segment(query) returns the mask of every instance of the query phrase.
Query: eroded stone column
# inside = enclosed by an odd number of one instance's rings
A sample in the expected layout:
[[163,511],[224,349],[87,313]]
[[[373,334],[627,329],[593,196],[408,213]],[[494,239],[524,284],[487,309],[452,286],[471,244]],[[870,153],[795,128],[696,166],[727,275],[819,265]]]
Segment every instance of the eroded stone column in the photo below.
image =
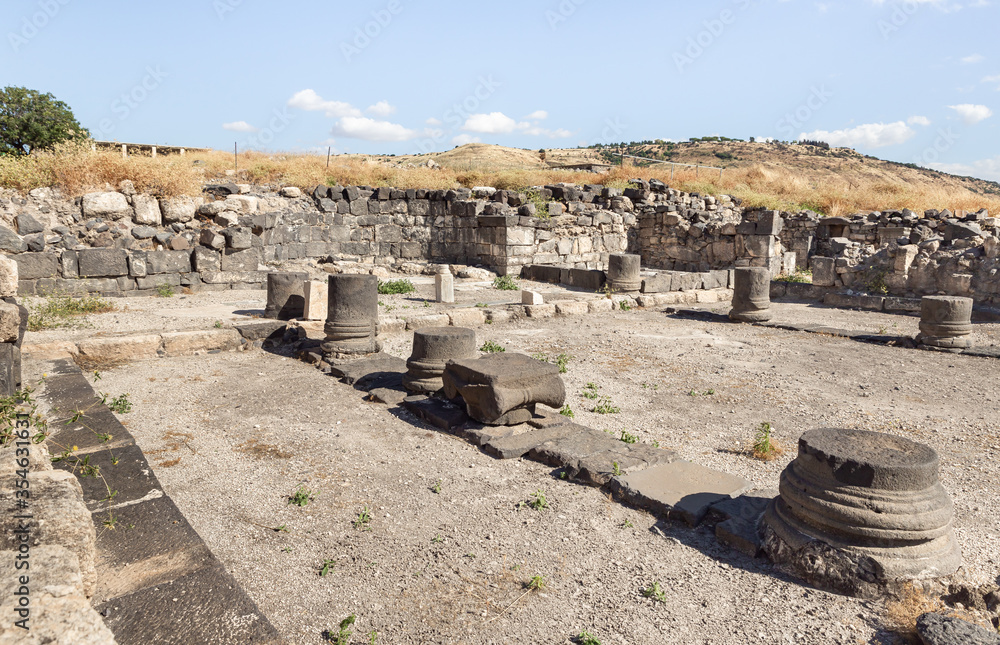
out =
[[304,286],[309,277],[306,272],[277,272],[267,274],[267,301],[264,316],[268,318],[283,320],[289,320],[302,317],[304,312]]
[[743,267],[735,269],[732,308],[729,314],[731,320],[741,322],[764,322],[771,319],[770,304],[770,287],[771,275],[769,269],[761,267]]
[[816,429],[804,433],[799,441],[798,455],[780,475],[780,495],[769,504],[761,524],[764,551],[775,562],[787,566],[798,576],[819,587],[857,596],[872,596],[907,580],[945,576],[954,573],[961,565],[961,554],[952,532],[953,503],[938,480],[939,457],[932,448],[897,436],[860,430],[838,429]]
[[919,326],[920,331],[916,340],[919,345],[930,348],[949,351],[958,351],[971,346],[970,336],[972,329],[971,317],[973,304],[972,298],[948,296],[926,296],[921,299],[921,318]]
[[415,330],[412,353],[407,362],[408,372],[402,377],[403,385],[406,390],[413,393],[429,394],[439,391],[444,387],[442,377],[448,360],[475,358],[477,354],[477,348],[475,331],[467,328],[453,327],[431,327]]
[[374,353],[381,350],[381,341],[377,340],[378,328],[378,279],[373,275],[330,275],[328,286],[328,309],[326,322],[324,328],[326,339],[321,348],[327,360]]
[[611,289],[615,292],[638,292],[641,286],[640,269],[641,256],[633,254],[622,254],[618,253],[609,255],[609,264],[607,274],[607,281]]

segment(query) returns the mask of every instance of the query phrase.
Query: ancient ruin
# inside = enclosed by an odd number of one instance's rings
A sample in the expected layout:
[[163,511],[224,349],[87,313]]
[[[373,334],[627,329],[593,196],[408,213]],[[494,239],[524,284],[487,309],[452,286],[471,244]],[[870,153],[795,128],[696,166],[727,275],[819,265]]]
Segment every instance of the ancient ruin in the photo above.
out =
[[741,322],[765,322],[771,319],[770,306],[770,275],[768,269],[758,268],[745,268],[737,268],[734,273],[733,306],[729,313],[730,320]]
[[797,456],[781,474],[780,495],[767,507],[762,526],[764,550],[774,562],[785,565],[810,583],[844,593],[873,596],[912,580],[952,575],[961,565],[961,554],[952,530],[953,503],[938,479],[939,459],[933,448],[896,436],[859,430],[819,429],[806,432],[799,440]]
[[365,275],[333,275],[329,277],[328,292],[328,310],[324,329],[326,337],[325,342],[321,345],[324,355],[333,358],[370,354],[380,351],[381,343],[378,339],[378,310],[377,277]]
[[448,361],[443,377],[445,395],[452,399],[461,396],[469,416],[476,420],[489,425],[515,425],[526,422],[533,418],[539,403],[555,408],[561,407],[565,401],[566,391],[556,366],[536,360],[524,355],[501,353],[477,359],[456,359]]
[[407,361],[407,373],[403,376],[402,385],[409,392],[421,394],[431,394],[442,390],[444,386],[442,379],[446,364],[450,360],[475,358],[477,350],[475,330],[461,327],[425,327],[414,331],[413,346],[412,353]]
[[919,345],[929,348],[950,351],[957,351],[971,346],[969,335],[972,330],[971,318],[974,301],[970,298],[947,296],[923,296],[920,305],[920,333],[916,340]]

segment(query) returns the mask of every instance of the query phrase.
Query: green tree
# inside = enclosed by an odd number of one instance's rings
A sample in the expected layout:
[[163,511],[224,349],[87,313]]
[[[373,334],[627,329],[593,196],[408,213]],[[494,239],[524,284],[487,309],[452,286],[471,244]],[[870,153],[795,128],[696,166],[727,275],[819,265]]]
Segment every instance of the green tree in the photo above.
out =
[[0,90],[0,154],[25,155],[36,149],[46,148],[70,139],[84,139],[90,137],[90,132],[78,123],[69,107],[49,93],[43,94],[26,88],[9,86]]

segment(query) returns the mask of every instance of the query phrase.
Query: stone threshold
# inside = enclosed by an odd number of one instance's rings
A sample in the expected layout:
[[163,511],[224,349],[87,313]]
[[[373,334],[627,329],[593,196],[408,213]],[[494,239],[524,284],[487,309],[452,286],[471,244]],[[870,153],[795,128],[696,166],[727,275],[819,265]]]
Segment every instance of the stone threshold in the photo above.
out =
[[[69,424],[55,424],[47,442],[55,455],[64,448],[78,447],[81,454],[85,451],[89,466],[99,466],[100,477],[82,476],[77,462],[72,457],[56,462],[53,466],[76,474],[97,532],[96,587],[92,602],[119,645],[137,645],[155,642],[239,644],[254,643],[278,645],[284,641],[266,617],[204,543],[160,485],[152,469],[133,437],[97,396],[79,368],[70,360],[58,359],[41,364],[38,369],[48,375],[39,398],[60,415],[79,410],[84,413]],[[114,444],[101,442],[102,435],[112,435]],[[109,501],[108,488],[116,493]]]

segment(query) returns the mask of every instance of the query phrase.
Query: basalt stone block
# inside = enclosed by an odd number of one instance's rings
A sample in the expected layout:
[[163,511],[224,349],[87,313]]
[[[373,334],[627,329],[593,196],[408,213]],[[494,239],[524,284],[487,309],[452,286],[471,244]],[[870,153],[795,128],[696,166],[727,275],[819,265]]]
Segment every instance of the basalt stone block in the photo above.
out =
[[1000,645],[1000,635],[984,628],[956,617],[933,613],[925,613],[918,617],[916,625],[917,633],[923,645]]
[[462,359],[448,361],[443,375],[444,393],[451,399],[461,395],[470,417],[487,425],[513,425],[526,422],[533,417],[536,404],[541,403],[557,409],[564,404],[566,395],[565,386],[559,375],[558,366],[536,360],[522,354],[500,353],[477,359]]
[[611,289],[616,292],[638,292],[642,284],[640,276],[640,256],[633,254],[622,254],[616,253],[610,255],[607,276],[607,281]]
[[402,381],[404,388],[411,393],[430,394],[438,391],[444,388],[442,377],[447,361],[455,359],[472,359],[476,357],[477,347],[475,330],[457,327],[426,327],[414,331],[413,350],[407,362],[407,372]]
[[269,273],[267,277],[267,302],[264,314],[266,318],[285,320],[302,317],[304,313],[304,286],[309,277],[306,272],[284,272],[280,273]]
[[328,361],[339,356],[350,356],[370,354],[380,351],[382,343],[377,339],[378,329],[378,279],[371,275],[342,275],[330,275],[328,285],[328,312],[325,327],[326,341],[321,345],[324,355]]
[[128,275],[127,252],[121,249],[85,249],[78,252],[79,270],[80,277],[114,277]]
[[781,475],[778,495],[766,509],[761,525],[764,552],[775,562],[788,567],[794,574],[819,587],[854,596],[875,596],[906,581],[950,575],[961,566],[961,553],[952,531],[953,503],[938,480],[939,455],[930,447],[893,435],[850,429],[815,429],[801,435],[798,454]]
[[973,303],[971,298],[948,296],[926,296],[921,299],[920,310],[921,314],[920,331],[916,339],[918,345],[929,348],[950,351],[959,351],[971,346],[970,336],[972,329],[971,318]]
[[760,267],[743,267],[735,269],[735,279],[733,301],[733,306],[729,314],[731,320],[741,322],[765,322],[771,319],[770,304],[770,290],[771,275],[768,269]]

